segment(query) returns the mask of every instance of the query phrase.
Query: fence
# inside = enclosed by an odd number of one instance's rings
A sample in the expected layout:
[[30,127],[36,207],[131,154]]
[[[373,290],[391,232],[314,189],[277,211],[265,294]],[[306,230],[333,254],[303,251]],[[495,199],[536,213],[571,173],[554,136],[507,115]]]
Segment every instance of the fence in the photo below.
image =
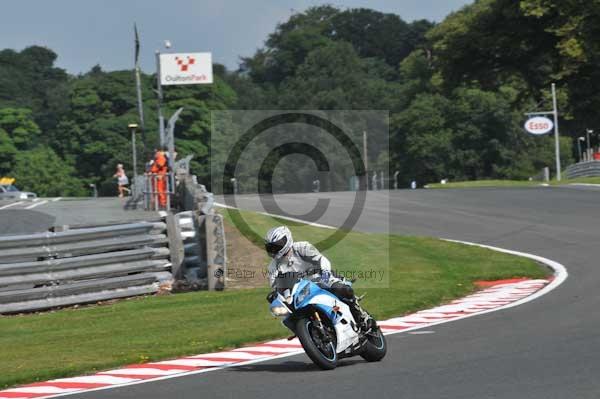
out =
[[25,235],[0,236],[0,314],[34,311],[77,304],[90,303],[152,293],[164,290],[177,292],[202,289],[221,290],[225,288],[226,247],[222,215],[213,213],[213,198],[203,185],[197,183],[195,176],[181,177],[175,202],[182,212],[174,214],[169,212],[164,217],[146,221],[123,223],[109,223],[92,226],[58,226],[48,232]]
[[167,288],[172,278],[169,245],[165,221],[156,221],[88,227],[77,226],[59,228],[60,231],[14,236],[0,236],[0,313],[10,313],[40,310],[62,306],[100,301],[157,292],[163,283]]
[[171,210],[171,199],[174,193],[175,179],[174,174],[170,172],[162,175],[149,173],[145,175],[145,179],[143,188],[144,202],[144,209],[149,210],[158,210],[163,209],[168,211]]
[[586,162],[582,162],[571,165],[565,169],[565,175],[568,179],[572,179],[580,177],[593,177],[600,176],[600,161],[588,161]]

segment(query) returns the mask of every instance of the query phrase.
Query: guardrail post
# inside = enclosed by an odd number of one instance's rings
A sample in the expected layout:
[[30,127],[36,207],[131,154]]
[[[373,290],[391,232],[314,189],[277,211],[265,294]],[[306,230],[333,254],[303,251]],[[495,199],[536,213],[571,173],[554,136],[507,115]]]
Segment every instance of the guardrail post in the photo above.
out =
[[185,254],[184,253],[183,240],[181,236],[181,231],[177,217],[171,213],[168,213],[166,217],[167,235],[169,246],[170,258],[172,266],[172,272],[174,280],[179,280],[181,277],[181,268]]
[[208,290],[222,290],[225,288],[226,264],[226,246],[223,221],[222,215],[216,214],[211,215],[207,215],[205,220],[207,269],[208,285]]

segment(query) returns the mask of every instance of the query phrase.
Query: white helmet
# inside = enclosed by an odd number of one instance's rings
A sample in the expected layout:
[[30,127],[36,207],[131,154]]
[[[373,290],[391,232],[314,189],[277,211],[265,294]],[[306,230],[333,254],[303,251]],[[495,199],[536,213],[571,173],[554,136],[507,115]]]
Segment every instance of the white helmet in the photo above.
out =
[[265,236],[265,248],[267,252],[271,257],[275,259],[279,259],[285,255],[289,251],[293,244],[293,240],[291,232],[286,226],[278,226],[280,227],[275,227],[269,230]]

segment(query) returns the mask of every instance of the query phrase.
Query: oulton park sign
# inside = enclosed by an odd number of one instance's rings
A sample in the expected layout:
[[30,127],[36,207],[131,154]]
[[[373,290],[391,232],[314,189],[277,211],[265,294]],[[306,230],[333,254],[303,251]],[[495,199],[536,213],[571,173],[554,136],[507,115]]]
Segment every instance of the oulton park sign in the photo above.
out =
[[536,135],[542,135],[547,133],[551,131],[554,127],[554,123],[549,118],[543,117],[537,116],[539,117],[534,117],[527,120],[524,126],[525,130],[531,134]]
[[212,58],[211,53],[171,53],[167,54],[160,54],[161,84],[166,85],[208,84],[213,83]]

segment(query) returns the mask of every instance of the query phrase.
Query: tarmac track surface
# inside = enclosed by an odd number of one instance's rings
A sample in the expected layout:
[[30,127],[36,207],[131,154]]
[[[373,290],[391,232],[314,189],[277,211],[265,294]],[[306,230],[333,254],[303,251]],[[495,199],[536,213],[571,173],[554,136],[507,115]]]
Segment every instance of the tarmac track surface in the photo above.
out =
[[[304,398],[330,396],[341,398],[495,398],[600,398],[600,311],[600,274],[598,258],[600,254],[600,190],[592,188],[541,188],[505,189],[421,190],[370,193],[355,229],[441,237],[471,241],[537,254],[560,262],[567,267],[570,277],[558,289],[543,297],[519,307],[433,327],[434,333],[417,335],[399,334],[388,337],[389,355],[380,363],[366,363],[359,358],[346,359],[335,371],[323,372],[316,369],[305,355],[166,380],[108,390],[72,395],[78,398],[261,398]],[[310,209],[318,197],[331,198],[330,208],[319,223],[341,225],[355,196],[352,192],[277,196],[277,203],[286,211]],[[238,196],[237,205],[246,209],[263,210],[256,196]]]

